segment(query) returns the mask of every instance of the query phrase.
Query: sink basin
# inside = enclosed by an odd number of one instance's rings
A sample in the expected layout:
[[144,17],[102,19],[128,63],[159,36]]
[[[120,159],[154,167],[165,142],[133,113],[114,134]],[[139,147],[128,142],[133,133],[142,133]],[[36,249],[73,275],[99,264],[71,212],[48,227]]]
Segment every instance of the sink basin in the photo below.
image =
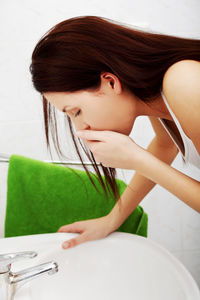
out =
[[99,240],[86,242],[70,249],[65,250],[61,248],[62,242],[78,235],[74,233],[57,233],[34,235],[0,239],[0,253],[23,251],[29,250],[38,252],[37,258],[17,262],[12,265],[13,272],[52,260],[57,262],[59,267],[59,272],[51,276],[47,275],[33,280],[22,287],[16,294],[14,300],[64,300],[68,299],[73,300],[119,300],[123,299],[152,300],[200,300],[200,292],[198,286],[189,272],[180,261],[176,258],[166,249],[150,239],[128,233],[114,232],[105,238]]

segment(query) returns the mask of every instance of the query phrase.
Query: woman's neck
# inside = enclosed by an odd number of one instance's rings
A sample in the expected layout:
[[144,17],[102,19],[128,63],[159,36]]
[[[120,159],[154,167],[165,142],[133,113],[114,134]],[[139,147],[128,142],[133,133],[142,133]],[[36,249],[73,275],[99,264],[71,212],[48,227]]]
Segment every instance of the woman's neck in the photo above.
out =
[[173,119],[171,115],[168,110],[168,109],[163,99],[161,94],[151,103],[146,103],[140,99],[138,107],[139,113],[138,115],[142,115],[153,116],[159,118],[167,119],[168,120],[173,121]]

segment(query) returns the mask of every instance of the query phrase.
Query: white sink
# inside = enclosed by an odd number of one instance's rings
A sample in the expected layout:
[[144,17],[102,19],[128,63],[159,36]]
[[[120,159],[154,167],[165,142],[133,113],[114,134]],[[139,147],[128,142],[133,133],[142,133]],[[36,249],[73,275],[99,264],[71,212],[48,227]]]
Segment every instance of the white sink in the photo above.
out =
[[68,299],[73,300],[127,300],[131,299],[142,300],[200,300],[200,292],[196,283],[191,275],[181,262],[172,255],[169,251],[150,239],[128,233],[114,232],[107,237],[99,240],[87,242],[70,249],[65,250],[61,248],[62,242],[78,235],[74,233],[58,233],[34,235],[0,239],[0,254],[28,250],[35,251],[39,254],[36,258],[17,262],[12,265],[12,269],[14,272],[43,263],[51,261],[57,262],[59,271],[53,275],[45,275],[37,278],[22,286],[16,294],[14,300],[64,300]]

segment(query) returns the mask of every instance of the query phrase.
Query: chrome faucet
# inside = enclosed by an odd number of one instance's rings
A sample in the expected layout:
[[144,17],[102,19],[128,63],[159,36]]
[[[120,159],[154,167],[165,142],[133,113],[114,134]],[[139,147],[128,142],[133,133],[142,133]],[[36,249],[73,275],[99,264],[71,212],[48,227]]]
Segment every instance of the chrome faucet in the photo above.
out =
[[37,253],[33,251],[24,251],[26,252],[8,253],[4,254],[0,254],[0,300],[13,300],[15,294],[21,286],[33,279],[41,275],[46,273],[50,275],[58,272],[58,264],[52,261],[29,268],[20,271],[15,273],[11,272],[11,263],[27,258],[33,258],[37,256]]

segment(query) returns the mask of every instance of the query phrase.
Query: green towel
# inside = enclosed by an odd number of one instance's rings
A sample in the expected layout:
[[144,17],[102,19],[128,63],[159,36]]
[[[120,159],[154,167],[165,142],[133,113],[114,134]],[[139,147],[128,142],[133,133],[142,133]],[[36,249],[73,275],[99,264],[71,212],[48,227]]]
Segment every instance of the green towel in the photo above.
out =
[[[95,189],[87,175],[86,171],[83,171],[60,165],[49,163],[18,155],[11,155],[9,163],[7,182],[7,202],[5,222],[5,237],[57,232],[61,226],[82,220],[86,220],[101,217],[107,215],[116,203],[113,196],[109,193],[109,199],[107,199],[101,186],[95,174],[90,173],[98,188],[100,195]],[[117,231],[131,233],[147,237],[148,216],[140,205],[135,209],[118,229]],[[117,179],[117,183],[119,187],[121,195],[127,185],[121,180]],[[104,182],[106,178],[102,175]]]

